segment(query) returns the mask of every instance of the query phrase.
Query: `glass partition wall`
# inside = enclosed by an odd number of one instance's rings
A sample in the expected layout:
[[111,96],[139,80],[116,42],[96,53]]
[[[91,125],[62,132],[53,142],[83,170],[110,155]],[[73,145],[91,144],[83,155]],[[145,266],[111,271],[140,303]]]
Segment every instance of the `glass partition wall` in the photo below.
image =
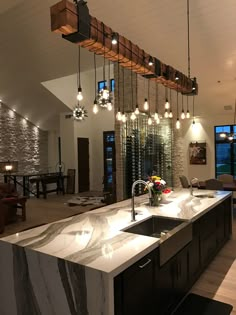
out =
[[[134,121],[129,120],[121,127],[122,147],[122,152],[124,168],[124,196],[127,198],[131,197],[131,188],[134,181],[138,179],[148,180],[148,177],[152,175],[158,175],[166,181],[168,186],[172,186],[172,142],[171,121],[166,119],[162,119],[160,124],[158,125],[154,123],[150,126],[147,121],[148,117],[145,115],[141,115]],[[136,193],[142,193],[144,188],[141,184],[137,189]]]

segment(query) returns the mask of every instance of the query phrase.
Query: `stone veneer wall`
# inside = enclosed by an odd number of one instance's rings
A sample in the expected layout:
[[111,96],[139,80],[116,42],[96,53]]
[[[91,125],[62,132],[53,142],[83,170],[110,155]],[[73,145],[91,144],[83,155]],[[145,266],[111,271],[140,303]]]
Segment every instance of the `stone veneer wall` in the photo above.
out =
[[[174,187],[179,187],[180,185],[179,176],[183,174],[184,151],[183,140],[181,130],[176,130],[175,125],[176,118],[177,96],[176,91],[168,91],[168,95],[169,101],[171,93],[171,103],[174,116],[173,119],[169,119],[161,118],[161,124],[157,127],[165,140],[165,151],[168,156],[171,156],[171,161],[169,163],[172,169],[172,177],[171,182]],[[114,76],[116,84],[115,95],[115,115],[119,107],[121,111],[123,110],[131,112],[138,102],[140,110],[141,108],[145,97],[148,97],[148,80],[139,75],[133,74],[133,105],[132,102],[131,75],[131,71],[120,67],[119,76],[119,85],[118,82],[118,65],[115,63],[114,70]],[[117,200],[121,200],[125,198],[124,192],[125,190],[125,159],[123,146],[125,139],[123,139],[124,132],[123,128],[123,124],[115,120],[116,152],[116,172],[117,194]],[[158,113],[164,117],[164,107],[166,95],[165,96],[166,91],[164,85],[158,84]],[[156,104],[156,83],[150,80],[149,87],[149,105],[153,113],[155,112]],[[181,98],[179,94],[179,114],[180,112],[180,104]]]
[[[0,103],[0,161],[18,161],[18,174],[26,173],[43,172],[48,171],[48,132],[40,129],[22,117],[2,103]],[[4,174],[0,174],[1,178]]]

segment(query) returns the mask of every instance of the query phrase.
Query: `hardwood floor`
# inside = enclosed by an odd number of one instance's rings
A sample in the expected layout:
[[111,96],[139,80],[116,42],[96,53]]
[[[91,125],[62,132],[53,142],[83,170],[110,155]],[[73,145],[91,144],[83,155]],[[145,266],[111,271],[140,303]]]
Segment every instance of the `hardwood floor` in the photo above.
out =
[[232,238],[233,239],[229,240],[199,279],[192,288],[191,292],[220,301],[233,305],[233,310],[231,313],[232,315],[236,315],[236,216],[233,220]]
[[71,207],[66,204],[68,200],[75,197],[77,195],[63,195],[49,194],[46,200],[42,198],[38,199],[33,197],[29,198],[26,203],[26,221],[22,221],[19,219],[15,222],[5,225],[4,233],[0,234],[0,238],[31,228],[35,226],[44,224],[63,219],[70,216],[88,211],[95,207],[91,205],[83,206],[75,206]]

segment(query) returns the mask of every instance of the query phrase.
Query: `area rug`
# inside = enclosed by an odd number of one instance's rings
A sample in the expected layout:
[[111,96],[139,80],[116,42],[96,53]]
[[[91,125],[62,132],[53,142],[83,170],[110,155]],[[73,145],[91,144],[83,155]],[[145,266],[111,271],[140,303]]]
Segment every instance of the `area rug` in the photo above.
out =
[[69,199],[67,202],[68,205],[71,206],[76,206],[78,205],[83,206],[92,205],[96,206],[100,206],[104,205],[104,197],[74,197],[76,198]]
[[184,300],[173,315],[228,315],[232,312],[233,306],[222,302],[211,299],[198,295],[191,293],[184,299]]

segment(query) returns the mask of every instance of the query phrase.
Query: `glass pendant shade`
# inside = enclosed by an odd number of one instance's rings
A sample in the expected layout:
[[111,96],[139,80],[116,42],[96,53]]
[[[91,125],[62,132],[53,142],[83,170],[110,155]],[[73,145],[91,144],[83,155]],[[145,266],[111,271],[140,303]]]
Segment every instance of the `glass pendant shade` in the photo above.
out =
[[144,110],[146,110],[146,112],[149,108],[149,106],[147,98],[145,98],[144,103]]
[[171,109],[169,113],[169,118],[173,118],[173,114]]
[[159,117],[158,112],[155,112],[154,114],[154,118],[155,120],[159,119]]
[[169,117],[168,110],[166,108],[164,115],[165,118],[168,118]]
[[188,120],[190,118],[190,114],[189,110],[187,110],[186,117]]
[[160,120],[159,115],[156,119],[156,124],[160,124]]

